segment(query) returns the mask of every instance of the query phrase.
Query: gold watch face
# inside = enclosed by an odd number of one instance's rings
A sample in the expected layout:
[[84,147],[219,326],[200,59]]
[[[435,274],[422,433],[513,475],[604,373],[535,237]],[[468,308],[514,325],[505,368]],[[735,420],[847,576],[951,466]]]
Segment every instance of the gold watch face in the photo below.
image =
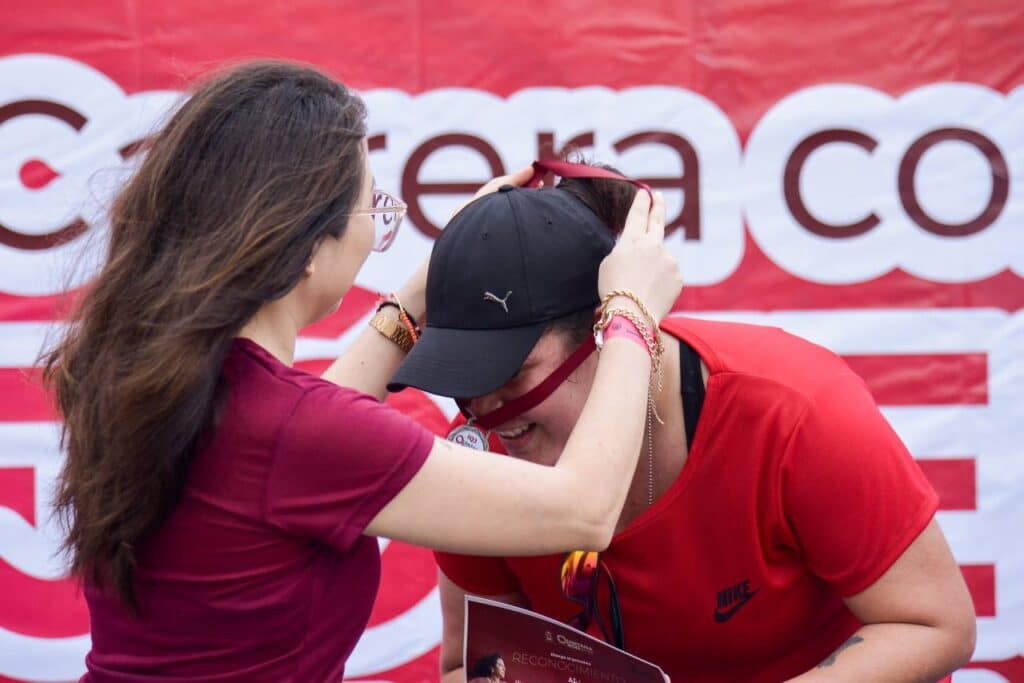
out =
[[387,338],[402,348],[403,350],[408,351],[412,346],[413,340],[408,331],[400,321],[389,317],[384,316],[378,313],[371,321],[372,326],[380,332]]
[[398,320],[382,315],[378,314],[375,318],[378,324],[377,327],[387,334],[392,334],[399,327]]

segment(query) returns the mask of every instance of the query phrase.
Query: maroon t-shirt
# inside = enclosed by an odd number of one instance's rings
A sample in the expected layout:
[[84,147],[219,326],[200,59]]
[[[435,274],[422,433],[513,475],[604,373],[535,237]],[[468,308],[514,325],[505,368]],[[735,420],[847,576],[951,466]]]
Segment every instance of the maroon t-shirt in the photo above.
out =
[[413,421],[367,395],[335,385],[284,365],[252,341],[237,339],[222,368],[228,394],[212,437],[191,463],[184,494],[168,520],[138,548],[135,584],[140,613],[133,617],[112,593],[87,583],[84,593],[90,609],[93,644],[83,682],[178,680],[192,682],[341,680],[345,663],[367,623],[379,584],[380,558],[377,539],[362,534],[366,526],[418,471],[432,447],[433,436]]

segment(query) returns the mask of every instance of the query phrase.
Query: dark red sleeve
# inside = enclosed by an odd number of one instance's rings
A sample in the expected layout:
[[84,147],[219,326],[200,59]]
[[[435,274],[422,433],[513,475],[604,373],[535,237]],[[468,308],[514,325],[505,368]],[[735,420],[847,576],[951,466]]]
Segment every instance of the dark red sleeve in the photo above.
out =
[[307,389],[281,430],[267,484],[264,507],[268,521],[289,533],[318,539],[341,550],[348,549],[376,515],[417,474],[433,445],[433,435],[409,418],[365,394],[324,382]]
[[907,449],[879,411],[862,380],[847,371],[834,377],[810,402],[789,443],[780,468],[783,512],[811,571],[835,587],[842,596],[854,595],[872,585],[899,557],[927,526],[937,509],[938,497]]
[[450,580],[466,592],[481,595],[501,595],[521,591],[519,580],[502,557],[483,557],[452,554],[435,551],[434,555],[439,568]]

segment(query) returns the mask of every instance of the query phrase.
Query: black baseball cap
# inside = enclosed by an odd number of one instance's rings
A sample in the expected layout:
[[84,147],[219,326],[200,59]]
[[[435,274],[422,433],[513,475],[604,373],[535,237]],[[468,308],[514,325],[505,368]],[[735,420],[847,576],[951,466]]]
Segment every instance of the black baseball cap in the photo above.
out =
[[507,185],[466,205],[447,225],[433,247],[426,286],[427,324],[420,338],[388,384],[389,392],[412,386],[444,397],[469,398],[488,394],[506,383],[519,369],[551,320],[594,307],[599,304],[598,271],[601,262],[614,246],[614,238],[606,225],[588,206],[568,192],[558,189],[525,189]]

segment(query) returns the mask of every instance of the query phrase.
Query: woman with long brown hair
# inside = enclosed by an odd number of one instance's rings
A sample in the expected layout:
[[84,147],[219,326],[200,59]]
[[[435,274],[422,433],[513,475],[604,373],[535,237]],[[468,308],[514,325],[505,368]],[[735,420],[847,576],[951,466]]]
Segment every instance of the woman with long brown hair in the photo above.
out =
[[[297,681],[337,680],[368,618],[379,580],[378,534],[455,552],[530,554],[607,545],[640,451],[653,354],[641,344],[608,335],[590,398],[556,468],[484,455],[438,438],[381,403],[387,381],[415,339],[415,319],[424,317],[425,268],[415,274],[321,379],[291,368],[298,331],[336,308],[372,249],[383,250],[393,237],[402,206],[376,190],[368,166],[364,107],[356,94],[311,68],[270,61],[243,65],[202,85],[171,117],[111,210],[109,253],[72,319],[65,337],[46,357],[46,375],[63,417],[67,459],[56,496],[73,573],[82,579],[91,614],[93,643],[84,680]],[[677,265],[663,248],[664,206],[639,196],[621,241],[604,262],[597,294],[628,291],[610,302],[633,319],[662,317],[681,288]],[[490,182],[481,192],[526,181],[529,170]]]

